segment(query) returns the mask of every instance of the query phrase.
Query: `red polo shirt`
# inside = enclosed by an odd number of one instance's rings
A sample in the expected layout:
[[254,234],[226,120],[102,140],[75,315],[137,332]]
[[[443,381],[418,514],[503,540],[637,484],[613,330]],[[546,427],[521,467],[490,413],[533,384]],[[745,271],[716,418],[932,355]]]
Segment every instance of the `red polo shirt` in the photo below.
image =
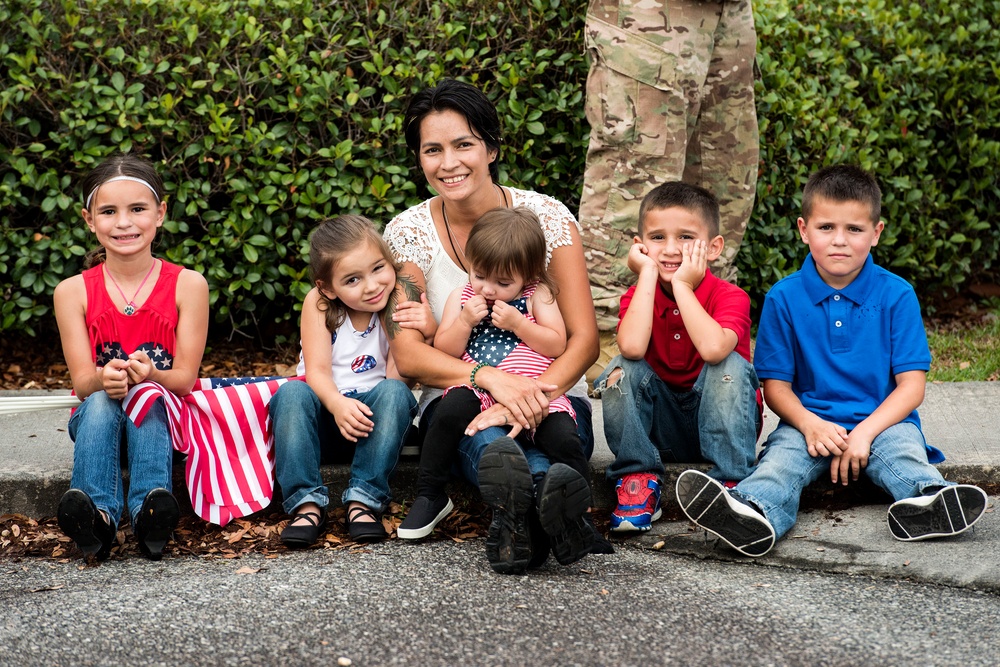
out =
[[[687,391],[692,388],[704,364],[688,334],[676,303],[658,284],[654,300],[654,312],[651,339],[644,358],[663,381],[676,391]],[[706,275],[695,291],[695,296],[709,315],[724,328],[734,331],[739,339],[735,350],[750,363],[751,359],[750,334],[750,300],[748,294],[740,288],[716,277],[707,269]],[[620,299],[619,325],[631,302],[635,289],[632,285]]]

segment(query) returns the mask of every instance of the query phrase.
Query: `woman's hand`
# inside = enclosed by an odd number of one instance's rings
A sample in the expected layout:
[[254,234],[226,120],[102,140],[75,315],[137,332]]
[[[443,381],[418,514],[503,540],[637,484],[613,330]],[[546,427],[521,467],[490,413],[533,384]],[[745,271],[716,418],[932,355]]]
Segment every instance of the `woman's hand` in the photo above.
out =
[[398,304],[395,311],[392,315],[392,320],[402,328],[417,330],[423,335],[425,342],[433,340],[437,327],[437,323],[433,315],[425,293],[421,293],[419,302],[415,301],[404,301]]
[[548,414],[549,399],[548,392],[553,392],[558,389],[557,385],[501,371],[491,367],[485,367],[477,373],[477,383],[489,392],[495,400],[509,410],[513,423],[519,424],[522,429],[527,430],[535,428]]
[[479,432],[495,426],[511,426],[509,437],[514,438],[523,430],[522,426],[514,420],[512,414],[508,408],[501,404],[497,403],[486,410],[477,415],[470,423],[465,432],[465,435],[472,436]]

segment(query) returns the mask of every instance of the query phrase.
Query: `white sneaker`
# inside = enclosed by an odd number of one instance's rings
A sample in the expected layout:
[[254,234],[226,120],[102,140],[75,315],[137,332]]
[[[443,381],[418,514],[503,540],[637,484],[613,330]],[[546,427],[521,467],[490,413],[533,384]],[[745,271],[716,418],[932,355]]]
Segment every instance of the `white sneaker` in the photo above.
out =
[[903,541],[914,541],[960,534],[975,524],[982,516],[987,506],[988,497],[982,489],[972,485],[952,485],[943,488],[933,494],[900,500],[892,504],[888,509],[887,520],[892,535],[897,539]]
[[679,505],[690,520],[700,527],[712,533],[741,554],[752,557],[760,557],[769,552],[775,542],[775,533],[769,521],[761,514],[732,496],[720,482],[697,470],[687,470],[679,476],[676,483],[676,494]]

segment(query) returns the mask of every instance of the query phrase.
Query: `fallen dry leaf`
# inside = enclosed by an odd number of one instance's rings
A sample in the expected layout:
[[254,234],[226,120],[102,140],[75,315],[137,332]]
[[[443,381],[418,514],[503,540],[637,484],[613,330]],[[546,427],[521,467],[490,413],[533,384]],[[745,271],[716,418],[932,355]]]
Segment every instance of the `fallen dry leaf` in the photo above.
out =
[[57,584],[53,585],[49,585],[29,590],[30,593],[35,593],[40,592],[57,590],[63,588],[65,584]]
[[257,574],[265,568],[253,568],[248,566],[244,566],[235,571],[236,574]]

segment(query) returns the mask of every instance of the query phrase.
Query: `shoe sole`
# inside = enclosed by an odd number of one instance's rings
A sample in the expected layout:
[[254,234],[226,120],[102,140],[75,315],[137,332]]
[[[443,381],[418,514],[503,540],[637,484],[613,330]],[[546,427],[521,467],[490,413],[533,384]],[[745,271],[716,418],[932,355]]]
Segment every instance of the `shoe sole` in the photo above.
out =
[[594,531],[586,522],[584,517],[592,502],[592,494],[587,480],[571,467],[561,463],[555,463],[549,468],[540,492],[538,502],[538,515],[542,527],[551,539],[551,549],[558,562],[563,565],[568,565],[581,559],[589,553],[594,541]]
[[449,515],[454,510],[454,504],[449,498],[446,505],[434,518],[430,523],[415,529],[405,529],[401,527],[397,527],[397,535],[400,539],[413,540],[421,539],[428,536],[433,531],[437,524]]
[[84,554],[85,558],[96,556],[101,560],[107,558],[110,552],[110,545],[107,545],[107,553],[100,554],[106,545],[102,542],[95,529],[99,513],[91,498],[81,490],[75,489],[69,489],[62,497],[59,503],[57,515],[58,524],[63,533],[72,539]]
[[617,524],[612,523],[609,529],[610,532],[617,533],[625,533],[648,532],[652,528],[651,524],[661,518],[662,514],[662,510],[658,507],[656,511],[651,517],[648,523],[635,525],[628,520],[622,520]]
[[700,527],[713,534],[741,554],[752,557],[764,556],[774,545],[775,535],[773,528],[766,519],[750,508],[732,497],[720,483],[699,471],[686,471],[678,477],[675,490],[679,505],[690,520]]
[[487,557],[493,570],[501,574],[519,574],[525,572],[532,559],[532,546],[526,517],[534,503],[534,493],[532,476],[523,452],[513,440],[507,437],[500,437],[487,447],[479,463],[478,478],[480,491],[484,502],[493,509],[493,519],[489,527],[486,544]]
[[957,535],[971,528],[983,515],[987,507],[988,497],[982,489],[971,485],[959,485],[945,487],[932,496],[900,500],[891,505],[887,514],[887,521],[893,537],[902,541],[913,541]]
[[179,520],[179,507],[177,501],[170,492],[165,489],[154,489],[147,494],[136,522],[135,531],[140,543],[140,547],[144,554],[152,560],[160,560],[164,548]]

